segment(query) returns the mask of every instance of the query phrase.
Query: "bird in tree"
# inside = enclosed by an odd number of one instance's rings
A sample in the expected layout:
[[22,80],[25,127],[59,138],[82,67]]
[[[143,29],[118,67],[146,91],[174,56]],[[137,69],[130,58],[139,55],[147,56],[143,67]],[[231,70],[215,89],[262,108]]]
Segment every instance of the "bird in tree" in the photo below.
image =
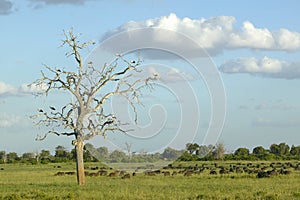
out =
[[50,106],[51,111],[52,110],[56,110],[56,108],[52,106]]

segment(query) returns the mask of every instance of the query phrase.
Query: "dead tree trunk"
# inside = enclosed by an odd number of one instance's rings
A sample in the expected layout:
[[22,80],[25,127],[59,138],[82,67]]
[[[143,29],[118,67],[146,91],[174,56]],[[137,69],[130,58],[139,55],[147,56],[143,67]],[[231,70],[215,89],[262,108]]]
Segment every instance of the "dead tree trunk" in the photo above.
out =
[[83,156],[83,151],[84,143],[82,138],[78,137],[76,141],[75,147],[76,151],[76,163],[77,175],[77,179],[78,185],[84,185],[85,183],[84,163]]

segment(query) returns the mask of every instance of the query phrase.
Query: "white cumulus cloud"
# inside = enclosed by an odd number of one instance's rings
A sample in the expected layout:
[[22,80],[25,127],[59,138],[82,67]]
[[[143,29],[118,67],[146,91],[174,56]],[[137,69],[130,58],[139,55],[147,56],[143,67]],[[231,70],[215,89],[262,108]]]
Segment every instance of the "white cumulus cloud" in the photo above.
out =
[[290,31],[286,29],[280,29],[275,35],[275,41],[277,42],[277,46],[278,46],[283,50],[291,51],[294,50],[299,50],[300,42],[300,33]]
[[0,96],[5,96],[16,95],[17,93],[17,88],[15,88],[15,87],[5,83],[4,82],[0,82]]
[[[103,40],[111,36],[118,35],[116,34],[127,32],[129,36],[124,40],[122,45],[132,45],[138,41],[146,40],[154,43],[157,42],[161,42],[168,48],[178,48],[182,51],[192,51],[196,48],[202,47],[212,55],[215,55],[225,50],[243,48],[263,50],[295,51],[300,50],[300,33],[291,31],[283,28],[279,30],[270,30],[266,28],[261,28],[257,27],[252,23],[248,21],[243,22],[242,27],[236,27],[235,25],[236,19],[231,16],[220,16],[209,18],[192,19],[187,17],[183,18],[179,18],[176,14],[172,13],[167,16],[162,16],[158,18],[145,20],[146,21],[130,21],[115,29],[106,33],[102,39]],[[175,32],[186,35],[188,37],[194,40],[197,45],[192,47],[191,44],[185,44],[179,36]],[[146,34],[142,31],[131,34],[131,31],[145,28],[153,28],[153,32]],[[174,32],[174,34],[167,34],[159,31],[160,28],[170,30]],[[111,47],[111,50],[117,52],[119,44]]]
[[[274,36],[271,31],[265,28],[256,28],[251,22],[247,21],[243,23],[242,29],[243,30],[230,33],[229,38],[228,47],[237,48],[241,47],[245,48],[262,49],[272,49],[276,48]],[[279,48],[281,47],[276,47]]]
[[18,87],[14,86],[11,85],[0,81],[0,97],[13,96],[21,96],[33,94],[40,92],[45,91],[46,86],[45,85],[39,86],[41,85],[34,85],[22,84],[22,85]]
[[256,75],[266,77],[286,79],[296,79],[300,78],[300,62],[289,62],[271,58],[267,57],[263,57],[262,59],[258,59],[251,57],[253,58],[241,58],[233,60],[229,60],[222,64],[219,69],[223,72],[226,73],[247,73],[252,75]]
[[18,89],[20,93],[27,94],[33,94],[42,92],[46,90],[47,86],[46,82],[45,84],[40,85],[34,84],[29,84],[31,85],[26,84],[22,84],[19,88],[20,89]]

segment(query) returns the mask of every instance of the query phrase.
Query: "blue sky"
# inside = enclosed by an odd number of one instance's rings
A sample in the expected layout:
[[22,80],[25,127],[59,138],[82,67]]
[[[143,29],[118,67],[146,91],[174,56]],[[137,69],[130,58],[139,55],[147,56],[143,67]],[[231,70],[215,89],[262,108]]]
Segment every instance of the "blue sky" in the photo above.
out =
[[[226,148],[230,151],[242,146],[250,148],[260,145],[268,147],[273,143],[285,142],[299,146],[300,114],[299,92],[300,86],[300,47],[299,2],[295,0],[285,1],[202,1],[192,0],[188,1],[150,0],[117,0],[113,1],[103,0],[28,0],[22,1],[0,0],[1,51],[0,56],[0,150],[21,152],[48,149],[53,150],[59,143],[71,149],[70,138],[59,138],[52,136],[41,142],[34,141],[37,130],[28,118],[39,107],[60,100],[53,98],[33,98],[30,94],[30,89],[25,85],[39,78],[43,63],[54,66],[69,66],[75,64],[64,56],[66,49],[59,48],[62,37],[62,31],[73,27],[75,32],[82,33],[82,41],[93,40],[100,44],[102,38],[112,36],[111,34],[149,26],[165,28],[182,33],[194,40],[206,50],[219,72],[226,92],[226,117],[223,130],[218,141],[224,143]],[[210,116],[209,93],[205,88],[204,82],[192,80],[191,83],[197,94],[201,115],[199,132],[205,132],[208,126]],[[172,71],[187,77],[190,72],[188,67],[179,62],[171,59],[166,61],[152,60],[148,58],[146,62],[168,65],[169,86],[181,82],[175,80],[171,81]],[[178,119],[170,117],[179,114],[170,106],[168,113],[170,124]],[[180,45],[180,50],[187,51],[190,46]],[[202,143],[201,133],[194,141],[198,143]],[[165,97],[158,91],[159,101],[162,102]],[[166,40],[166,45],[173,45],[178,43]],[[154,35],[148,40],[160,39],[158,35]],[[138,39],[143,39],[141,35],[137,35]],[[204,96],[200,95],[203,87]],[[125,44],[133,41],[124,41]]]

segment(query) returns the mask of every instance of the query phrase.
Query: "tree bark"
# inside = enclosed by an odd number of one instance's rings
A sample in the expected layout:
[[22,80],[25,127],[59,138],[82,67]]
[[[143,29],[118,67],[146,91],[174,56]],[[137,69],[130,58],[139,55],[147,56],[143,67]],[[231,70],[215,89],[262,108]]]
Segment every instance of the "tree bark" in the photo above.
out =
[[85,183],[85,177],[84,168],[83,151],[84,143],[82,139],[81,138],[77,138],[77,142],[75,146],[76,152],[76,163],[77,175],[77,179],[78,185],[84,185]]

